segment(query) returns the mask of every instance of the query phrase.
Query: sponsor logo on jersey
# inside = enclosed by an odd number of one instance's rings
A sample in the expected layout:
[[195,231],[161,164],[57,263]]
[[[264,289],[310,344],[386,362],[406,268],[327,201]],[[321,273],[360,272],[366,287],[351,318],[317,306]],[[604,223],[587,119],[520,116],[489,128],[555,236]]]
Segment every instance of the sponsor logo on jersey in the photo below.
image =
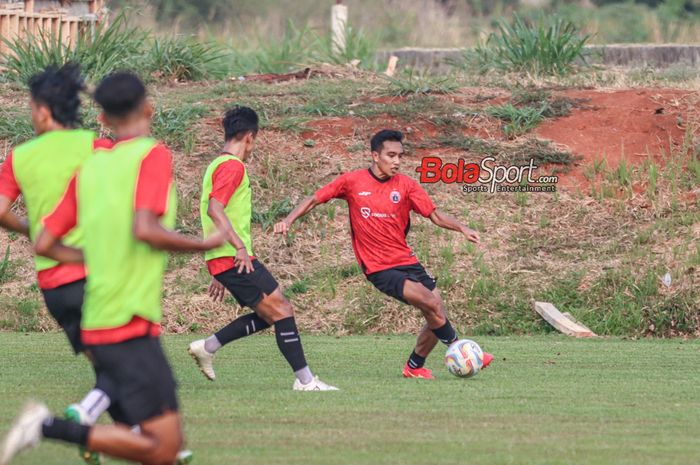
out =
[[365,218],[365,219],[370,217],[371,213],[371,212],[370,208],[366,207],[363,207],[360,209],[362,217]]
[[390,193],[390,198],[393,203],[399,203],[401,198],[401,196],[399,192],[395,190]]
[[359,192],[358,195],[361,196],[367,196],[371,195],[371,192],[365,191],[361,192]]

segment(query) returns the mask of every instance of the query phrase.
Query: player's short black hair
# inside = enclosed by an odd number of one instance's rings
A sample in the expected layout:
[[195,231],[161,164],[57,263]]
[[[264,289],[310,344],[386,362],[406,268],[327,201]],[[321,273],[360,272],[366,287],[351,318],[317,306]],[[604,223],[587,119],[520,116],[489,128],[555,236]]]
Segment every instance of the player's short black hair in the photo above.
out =
[[41,72],[31,77],[28,83],[32,100],[37,103],[47,106],[50,110],[53,119],[62,126],[71,128],[79,126],[81,122],[79,110],[81,104],[80,93],[86,87],[78,64],[69,62],[58,68],[54,66],[49,66]]
[[100,81],[94,93],[94,100],[103,110],[106,115],[117,118],[121,118],[126,116],[138,109],[144,102],[146,98],[146,90],[145,86],[139,77],[132,72],[119,71],[108,75]]
[[252,132],[255,137],[259,128],[259,118],[256,112],[251,108],[243,106],[237,106],[228,110],[225,114],[222,123],[224,129],[225,141],[229,141],[234,138],[241,139],[247,132]]
[[377,133],[371,138],[370,143],[371,151],[379,153],[381,150],[384,142],[387,141],[403,142],[404,137],[403,133],[397,130],[383,129]]

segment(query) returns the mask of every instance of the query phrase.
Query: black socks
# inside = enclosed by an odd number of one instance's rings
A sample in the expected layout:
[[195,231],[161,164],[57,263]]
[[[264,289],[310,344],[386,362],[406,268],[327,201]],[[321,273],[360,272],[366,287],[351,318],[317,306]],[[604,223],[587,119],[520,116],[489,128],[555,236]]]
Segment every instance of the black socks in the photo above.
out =
[[235,340],[252,334],[259,331],[269,328],[269,324],[255,313],[254,312],[238,318],[220,330],[215,335],[221,345],[225,345]]
[[425,365],[426,358],[419,355],[414,350],[410,356],[407,363],[410,368],[413,369],[421,368]]
[[51,417],[42,424],[42,433],[45,438],[60,440],[71,443],[83,446],[87,445],[89,431],[91,427],[73,422]]
[[294,316],[282,319],[275,322],[275,328],[276,340],[279,348],[294,372],[301,370],[307,366],[300,338]]
[[432,329],[433,332],[442,343],[449,345],[458,339],[458,337],[455,330],[452,326],[448,319],[442,327]]

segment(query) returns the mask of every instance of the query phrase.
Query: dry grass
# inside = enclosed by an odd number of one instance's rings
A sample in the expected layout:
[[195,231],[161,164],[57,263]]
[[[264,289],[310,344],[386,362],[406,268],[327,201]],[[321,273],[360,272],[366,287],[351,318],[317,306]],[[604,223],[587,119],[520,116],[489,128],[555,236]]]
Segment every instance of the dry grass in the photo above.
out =
[[[601,181],[613,195],[590,197],[588,192],[560,192],[556,194],[463,194],[459,186],[440,184],[426,186],[437,205],[481,231],[483,244],[477,249],[463,242],[457,234],[440,230],[421,218],[415,218],[409,242],[428,269],[436,275],[451,317],[464,331],[496,334],[547,330],[529,308],[529,300],[548,298],[572,306],[574,313],[589,324],[621,316],[605,313],[616,308],[611,296],[634,292],[647,275],[670,271],[674,281],[669,289],[659,282],[640,303],[640,312],[664,311],[671,302],[682,301],[693,310],[682,327],[670,323],[657,331],[663,334],[699,331],[700,252],[695,248],[700,240],[700,191],[689,183],[687,153],[676,153],[669,159],[680,170],[674,175],[659,175],[654,192],[647,188],[650,172],[640,169],[631,174],[639,189],[630,191],[601,174]],[[269,129],[261,131],[255,155],[248,167],[254,191],[254,211],[265,212],[287,198],[293,204],[342,172],[368,166],[366,142],[373,130],[390,125],[407,131],[414,148],[403,172],[411,176],[420,156],[432,152],[452,161],[465,154],[449,147],[422,149],[419,143],[455,129],[444,121],[450,116],[482,138],[501,138],[492,120],[449,113],[456,105],[479,110],[495,99],[506,99],[509,93],[494,88],[462,89],[457,93],[421,103],[408,98],[377,108],[373,97],[382,83],[370,79],[366,86],[331,78],[312,83],[286,83],[270,86],[226,83],[158,88],[155,94],[157,102],[206,105],[211,112],[195,124],[196,140],[189,156],[177,149],[175,160],[180,201],[179,226],[186,231],[197,233],[200,175],[221,146],[217,117],[227,105],[242,101],[267,105]],[[304,331],[332,334],[415,331],[422,323],[419,313],[380,294],[353,268],[354,258],[350,245],[346,207],[339,200],[319,208],[295,227],[292,237],[282,238],[256,224],[252,227],[255,252],[285,288],[298,290],[290,296]],[[209,279],[201,256],[173,256],[164,292],[165,327],[171,332],[212,331],[244,311],[229,298],[224,304],[213,304],[206,295]],[[39,300],[29,260],[29,247],[24,239],[11,240],[5,232],[0,233],[0,251],[9,243],[16,264],[14,278],[2,286],[0,318],[8,328],[17,328],[17,302]],[[331,95],[339,88],[347,89],[337,97],[345,117],[313,117],[309,126],[335,118],[352,125],[352,130],[281,131],[272,127],[310,102],[320,106],[316,93]],[[654,333],[650,326],[653,315],[644,314],[637,325],[618,326],[626,334]],[[410,112],[403,117],[388,115],[384,110],[403,101]],[[32,329],[46,330],[54,327],[43,311]],[[610,272],[621,272],[624,277],[610,285]],[[303,145],[309,137],[317,141],[313,147]],[[601,324],[604,332],[617,333]],[[359,114],[370,106],[365,117]]]

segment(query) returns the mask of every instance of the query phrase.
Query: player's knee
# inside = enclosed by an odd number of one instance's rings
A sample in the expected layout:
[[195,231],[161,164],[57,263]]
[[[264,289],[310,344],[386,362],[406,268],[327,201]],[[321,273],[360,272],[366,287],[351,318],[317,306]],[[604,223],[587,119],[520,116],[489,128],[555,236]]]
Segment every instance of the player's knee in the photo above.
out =
[[169,447],[160,447],[153,453],[149,462],[149,465],[171,465],[175,463],[180,447],[167,446]]
[[426,297],[423,303],[422,309],[425,316],[428,321],[435,321],[444,319],[444,313],[441,301],[435,296],[431,294],[430,298],[426,296]]

